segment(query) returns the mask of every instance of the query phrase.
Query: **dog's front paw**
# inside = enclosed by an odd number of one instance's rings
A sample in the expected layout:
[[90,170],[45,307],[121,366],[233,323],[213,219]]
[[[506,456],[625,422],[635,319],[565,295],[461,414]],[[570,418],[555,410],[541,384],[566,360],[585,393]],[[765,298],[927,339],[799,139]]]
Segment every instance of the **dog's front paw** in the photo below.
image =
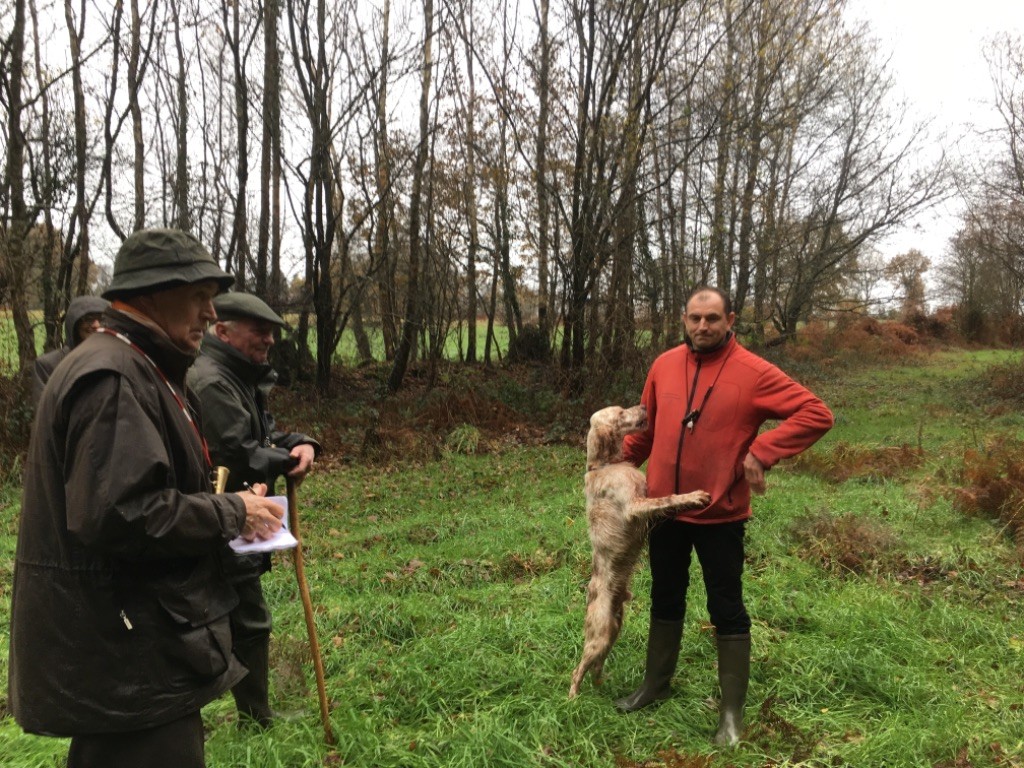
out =
[[678,494],[673,497],[676,502],[685,509],[697,509],[707,507],[711,500],[710,495],[706,492],[701,490],[685,494]]

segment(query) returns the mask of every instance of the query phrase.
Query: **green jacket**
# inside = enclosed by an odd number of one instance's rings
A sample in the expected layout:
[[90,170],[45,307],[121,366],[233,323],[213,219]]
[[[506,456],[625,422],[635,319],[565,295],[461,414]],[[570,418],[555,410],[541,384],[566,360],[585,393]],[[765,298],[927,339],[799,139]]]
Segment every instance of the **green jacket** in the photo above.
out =
[[243,483],[268,483],[268,495],[272,495],[275,481],[293,468],[297,462],[290,454],[291,449],[301,444],[311,444],[318,456],[322,450],[320,444],[306,434],[278,431],[267,405],[269,394],[278,376],[268,364],[255,364],[232,347],[212,335],[207,335],[196,363],[188,372],[188,385],[200,400],[202,427],[214,465],[226,466],[230,472],[226,490],[235,491],[243,488]]

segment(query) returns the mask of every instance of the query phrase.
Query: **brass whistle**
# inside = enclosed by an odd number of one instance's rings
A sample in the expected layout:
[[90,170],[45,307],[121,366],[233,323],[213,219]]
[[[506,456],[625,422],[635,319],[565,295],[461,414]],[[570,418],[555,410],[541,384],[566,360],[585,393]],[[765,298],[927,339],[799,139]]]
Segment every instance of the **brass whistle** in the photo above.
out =
[[224,493],[230,472],[228,468],[224,466],[216,466],[211,474],[211,479],[215,493],[219,494]]

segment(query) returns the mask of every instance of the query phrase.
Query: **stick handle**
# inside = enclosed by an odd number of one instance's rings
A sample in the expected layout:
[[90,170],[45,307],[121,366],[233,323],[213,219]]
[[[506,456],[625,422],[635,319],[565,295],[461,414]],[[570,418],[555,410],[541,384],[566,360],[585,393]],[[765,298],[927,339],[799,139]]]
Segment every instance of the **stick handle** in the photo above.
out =
[[323,664],[315,624],[313,608],[307,581],[305,576],[300,525],[297,501],[296,484],[292,478],[286,478],[287,494],[291,531],[298,543],[294,550],[294,559],[297,579],[304,611],[306,625],[315,671],[321,717],[324,730],[326,743],[331,746],[336,745],[336,739],[330,722]]

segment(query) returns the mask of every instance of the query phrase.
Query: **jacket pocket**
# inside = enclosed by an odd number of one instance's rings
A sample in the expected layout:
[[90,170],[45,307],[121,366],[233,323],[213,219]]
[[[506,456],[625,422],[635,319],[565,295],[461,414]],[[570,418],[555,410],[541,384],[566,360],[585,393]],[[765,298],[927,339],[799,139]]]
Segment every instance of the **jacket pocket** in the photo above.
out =
[[169,573],[149,585],[170,630],[166,638],[158,638],[156,642],[165,649],[170,666],[169,673],[176,683],[183,683],[190,679],[217,677],[227,670],[231,661],[231,635],[229,613],[237,604],[237,596],[233,588],[215,572],[216,558],[211,558],[202,564],[176,573]]
[[170,657],[180,662],[193,674],[206,678],[214,678],[224,673],[230,664],[231,640],[230,622],[225,618],[199,627],[193,627],[188,624],[178,624],[176,641],[168,649]]

